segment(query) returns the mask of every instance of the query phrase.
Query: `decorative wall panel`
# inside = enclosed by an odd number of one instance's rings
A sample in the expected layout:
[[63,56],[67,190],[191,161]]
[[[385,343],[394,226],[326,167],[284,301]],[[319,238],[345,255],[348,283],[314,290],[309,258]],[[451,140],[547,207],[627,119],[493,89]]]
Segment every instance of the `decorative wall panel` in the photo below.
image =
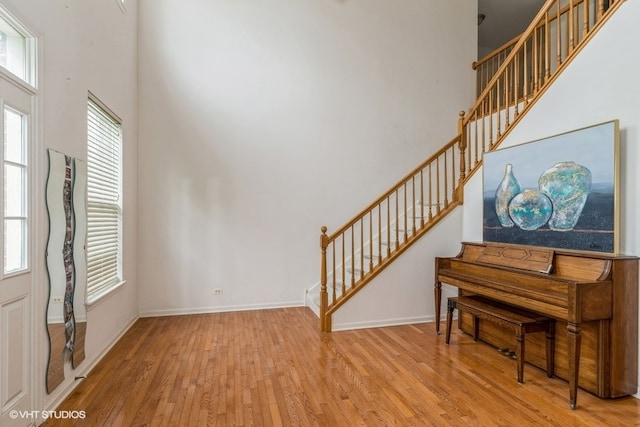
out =
[[[74,369],[84,358],[84,333],[86,329],[86,318],[84,306],[84,287],[86,283],[86,254],[85,250],[86,232],[86,163],[48,149],[49,169],[46,188],[46,203],[49,220],[49,235],[46,251],[46,265],[49,278],[49,300],[46,314],[50,348],[46,381],[47,392],[51,393],[64,379],[64,365],[65,355],[69,354]],[[82,323],[79,328],[78,319]]]

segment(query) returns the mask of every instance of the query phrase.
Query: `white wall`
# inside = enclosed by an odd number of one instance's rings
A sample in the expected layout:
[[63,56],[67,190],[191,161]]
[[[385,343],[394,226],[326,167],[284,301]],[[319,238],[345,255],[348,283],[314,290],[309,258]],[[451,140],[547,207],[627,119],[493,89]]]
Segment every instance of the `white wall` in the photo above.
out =
[[[319,227],[337,228],[456,134],[457,113],[471,104],[474,80],[470,65],[476,55],[476,3],[463,0],[447,1],[321,0],[199,1],[140,0],[140,217],[139,266],[141,315],[170,314],[303,304],[304,290],[319,281]],[[396,304],[383,315],[388,318],[426,316],[424,304],[408,311]],[[407,284],[407,295],[425,294],[423,281]],[[365,310],[349,322],[379,321]],[[213,296],[213,288],[223,288],[223,295]],[[406,268],[422,273],[422,268],[405,264]]]
[[[137,101],[136,32],[137,10],[136,0],[128,0],[126,13],[122,12],[115,0],[52,1],[48,0],[2,0],[2,4],[39,34],[43,57],[40,65],[44,79],[40,85],[40,96],[42,100],[42,137],[37,146],[37,163],[36,191],[38,202],[34,274],[36,281],[34,324],[38,337],[36,381],[36,408],[55,409],[61,398],[75,385],[74,376],[84,375],[102,354],[137,317],[136,261],[137,209],[136,167],[137,163]],[[66,365],[66,380],[49,396],[45,390],[45,371],[48,354],[47,334],[44,327],[47,290],[48,285],[44,261],[44,254],[48,229],[47,215],[43,200],[46,178],[46,149],[50,148],[69,155],[86,160],[87,96],[89,89],[123,119],[124,145],[124,248],[124,273],[127,283],[122,289],[89,309],[87,315],[88,327],[86,345],[86,358],[75,371]]]
[[[620,252],[626,254],[640,256],[640,227],[638,223],[638,214],[640,207],[640,174],[637,169],[640,162],[640,81],[637,77],[640,66],[640,50],[630,47],[629,42],[640,40],[640,28],[637,24],[637,18],[640,14],[640,2],[630,1],[624,3],[621,8],[569,66],[555,83],[509,135],[502,147],[512,146],[618,118],[620,126],[620,142],[621,180],[620,184],[621,216],[621,227]],[[465,199],[463,221],[463,239],[473,241],[482,241],[482,216],[477,213],[482,211],[482,171],[478,172],[465,189]]]

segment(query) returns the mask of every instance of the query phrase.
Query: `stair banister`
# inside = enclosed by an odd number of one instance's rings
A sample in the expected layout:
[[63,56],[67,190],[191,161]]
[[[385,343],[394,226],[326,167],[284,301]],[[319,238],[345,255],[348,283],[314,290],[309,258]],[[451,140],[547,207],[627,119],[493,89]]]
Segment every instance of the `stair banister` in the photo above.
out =
[[[458,122],[458,135],[381,196],[336,231],[327,236],[327,226],[322,226],[320,239],[321,253],[320,308],[321,331],[331,332],[332,327],[332,314],[389,265],[416,241],[462,203],[464,185],[482,163],[483,152],[495,149],[515,125],[585,44],[625,0],[568,0],[567,6],[561,7],[562,0],[547,0],[527,29],[518,40],[469,112],[460,111]],[[555,47],[551,45],[551,21],[557,22]],[[557,49],[556,62],[551,64],[552,48]],[[386,254],[382,250],[382,237],[386,237]],[[347,289],[345,270],[349,275],[350,283]],[[582,17],[575,13],[582,6]],[[583,21],[582,34],[577,23]],[[428,211],[428,218],[425,222],[425,206]],[[396,228],[393,237],[390,230],[392,226]],[[590,11],[596,11],[591,22]],[[359,261],[358,270],[355,262],[356,256]],[[419,225],[415,222],[419,211]],[[561,22],[566,15],[566,26]],[[363,260],[369,258],[366,268]],[[374,224],[377,220],[377,225],[374,236]],[[326,257],[330,249],[331,259]],[[425,185],[428,194],[425,200]],[[456,178],[456,164],[459,170]],[[378,247],[374,255],[374,245]],[[527,52],[528,42],[531,46]]]

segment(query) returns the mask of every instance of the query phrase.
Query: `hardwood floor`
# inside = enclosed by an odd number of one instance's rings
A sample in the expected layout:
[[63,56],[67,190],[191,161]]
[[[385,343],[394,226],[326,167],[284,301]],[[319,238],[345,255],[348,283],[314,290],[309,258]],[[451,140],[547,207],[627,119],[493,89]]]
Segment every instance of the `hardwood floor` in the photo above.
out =
[[444,334],[437,336],[433,323],[321,334],[317,317],[307,308],[280,309],[140,319],[125,335],[57,410],[86,411],[85,420],[48,421],[45,426],[284,426],[625,426],[640,425],[640,400],[630,397],[603,401],[583,390],[578,391],[578,408],[573,411],[568,408],[568,383],[558,378],[548,379],[544,371],[527,364],[525,368],[525,384],[516,381],[516,361],[458,331],[453,331],[450,346],[444,344]]

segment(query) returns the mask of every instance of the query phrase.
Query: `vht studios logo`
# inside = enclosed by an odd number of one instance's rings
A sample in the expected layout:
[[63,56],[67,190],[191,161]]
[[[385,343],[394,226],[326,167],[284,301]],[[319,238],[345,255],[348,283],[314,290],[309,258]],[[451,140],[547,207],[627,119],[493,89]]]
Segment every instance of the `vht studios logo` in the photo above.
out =
[[11,419],[36,419],[40,418],[47,419],[85,419],[86,415],[85,411],[25,411],[11,410],[9,414]]

